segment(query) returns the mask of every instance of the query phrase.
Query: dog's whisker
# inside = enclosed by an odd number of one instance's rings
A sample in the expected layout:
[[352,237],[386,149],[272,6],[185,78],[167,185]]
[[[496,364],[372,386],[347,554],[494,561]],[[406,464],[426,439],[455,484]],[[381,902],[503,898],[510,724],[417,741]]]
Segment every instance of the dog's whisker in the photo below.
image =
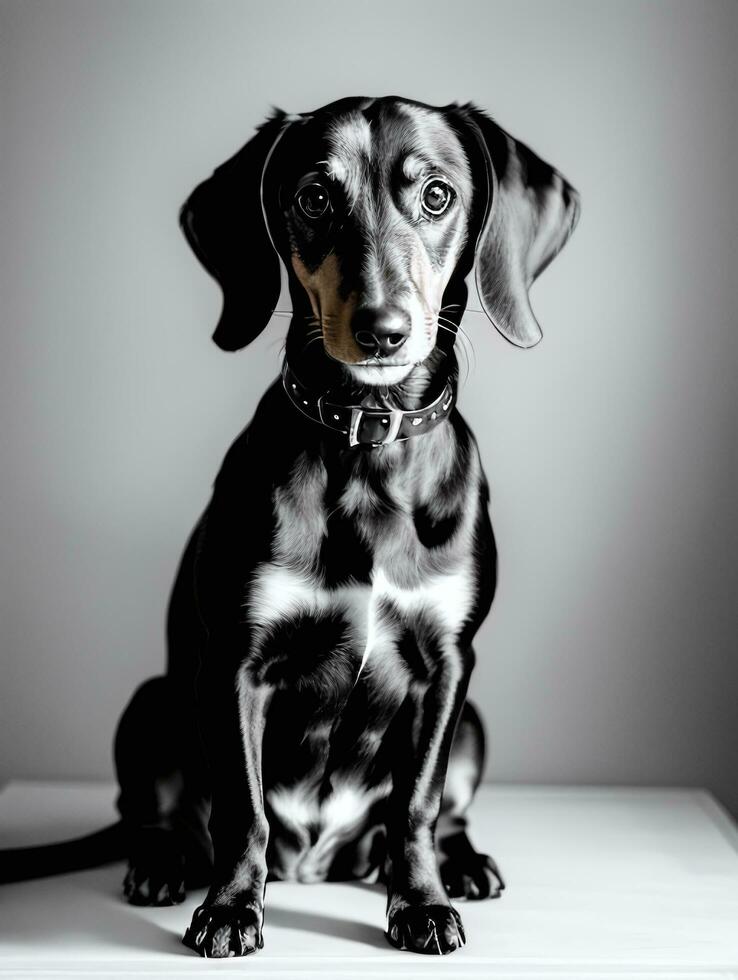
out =
[[471,338],[461,325],[454,324],[453,322],[443,317],[439,314],[439,322],[442,321],[452,326],[457,335],[463,338],[462,345],[466,344],[471,351],[474,363],[474,368],[476,371],[477,362],[475,349]]
[[316,336],[306,342],[302,349],[302,354],[313,344],[322,341],[322,336]]
[[[462,340],[458,348],[463,356],[465,375],[461,382],[460,387],[464,386],[468,380],[470,375],[470,362],[468,353],[465,345]],[[445,324],[440,322],[440,318],[437,324],[438,328],[447,332],[456,338],[460,336],[454,325],[453,329]]]
[[462,338],[462,343],[464,347],[470,351],[473,362],[473,367],[476,372],[477,360],[476,351],[470,335],[461,327],[459,327],[460,335]]
[[438,326],[442,329],[446,330],[457,338],[458,348],[462,353],[464,360],[465,371],[464,384],[468,381],[472,371],[476,372],[477,364],[476,354],[471,339],[461,326],[454,323],[439,315],[438,320]]
[[472,313],[485,315],[484,311],[474,308],[460,304],[447,304],[442,307],[441,308],[440,312],[444,312],[453,308],[462,309],[462,315],[464,315],[468,312]]
[[468,338],[463,334],[459,334],[459,349],[463,351],[466,367],[466,376],[465,381],[467,381],[473,372],[476,372],[477,363],[475,354],[469,343]]

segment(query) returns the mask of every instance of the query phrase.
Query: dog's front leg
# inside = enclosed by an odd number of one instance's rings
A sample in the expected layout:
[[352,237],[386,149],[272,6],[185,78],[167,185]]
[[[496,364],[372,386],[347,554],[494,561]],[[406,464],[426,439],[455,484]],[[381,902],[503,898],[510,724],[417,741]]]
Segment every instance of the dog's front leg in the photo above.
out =
[[435,850],[435,829],[439,814],[450,750],[457,721],[463,706],[473,663],[473,652],[453,648],[440,657],[426,690],[411,696],[412,737],[407,740],[406,751],[399,754],[393,772],[393,784],[388,823],[388,853],[391,863],[391,875],[388,893],[388,940],[396,947],[422,953],[445,954],[463,946],[465,938],[460,916],[450,904],[440,876]]
[[262,779],[262,743],[266,714],[273,689],[255,679],[247,663],[229,664],[220,650],[209,652],[198,678],[198,697],[201,729],[212,776],[212,811],[209,825],[214,849],[214,868],[213,881],[203,904],[196,910],[182,941],[204,957],[225,957],[246,955],[262,947],[263,902],[267,873],[266,852],[269,830],[264,810]]

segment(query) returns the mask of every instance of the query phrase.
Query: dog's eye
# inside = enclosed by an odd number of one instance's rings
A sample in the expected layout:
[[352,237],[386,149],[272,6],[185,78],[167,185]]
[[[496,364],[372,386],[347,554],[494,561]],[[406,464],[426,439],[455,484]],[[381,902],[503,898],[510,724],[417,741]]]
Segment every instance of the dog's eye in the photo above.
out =
[[435,217],[442,215],[450,206],[454,198],[454,192],[448,183],[440,178],[432,177],[427,180],[421,189],[421,205],[426,214]]
[[302,188],[297,195],[297,203],[304,216],[311,220],[315,220],[324,216],[330,205],[330,199],[327,190],[320,184],[315,183]]

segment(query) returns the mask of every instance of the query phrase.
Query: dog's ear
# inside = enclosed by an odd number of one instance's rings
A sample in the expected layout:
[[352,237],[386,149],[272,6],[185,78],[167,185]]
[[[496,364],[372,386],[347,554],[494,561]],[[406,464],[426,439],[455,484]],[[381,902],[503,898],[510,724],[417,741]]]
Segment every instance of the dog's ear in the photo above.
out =
[[281,283],[279,259],[273,247],[262,199],[265,170],[286,123],[286,115],[278,110],[235,155],[215,170],[212,176],[197,186],[181,209],[180,222],[185,237],[203,266],[220,285],[223,295],[223,307],[212,338],[221,349],[232,351],[245,347],[265,328],[279,299]]
[[514,345],[524,348],[535,346],[542,337],[541,329],[531,308],[528,291],[534,281],[561,249],[574,229],[579,215],[579,195],[558,171],[542,160],[526,146],[513,138],[483,113],[471,105],[462,109],[480,145],[487,172],[487,213],[478,238],[475,261],[477,287],[484,310],[498,331]]

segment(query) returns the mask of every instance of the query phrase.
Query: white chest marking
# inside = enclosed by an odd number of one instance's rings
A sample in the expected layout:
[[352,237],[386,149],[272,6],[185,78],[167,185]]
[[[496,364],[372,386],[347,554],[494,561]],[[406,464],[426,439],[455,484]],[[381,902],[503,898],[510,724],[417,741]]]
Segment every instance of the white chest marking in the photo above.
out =
[[381,599],[390,600],[405,614],[421,611],[430,616],[449,634],[456,636],[463,626],[472,604],[475,592],[470,565],[465,565],[452,572],[435,575],[417,588],[405,589],[398,587],[389,580],[383,569],[379,569],[373,574],[372,589],[373,605]]
[[360,647],[364,644],[359,673],[363,670],[372,650],[392,640],[392,627],[382,619],[380,609],[383,601],[389,601],[405,615],[418,611],[433,619],[450,641],[458,635],[468,615],[474,599],[474,588],[470,563],[452,572],[435,575],[417,588],[406,589],[396,586],[381,567],[373,572],[371,585],[352,584],[330,589],[324,588],[308,573],[268,563],[259,567],[254,576],[247,601],[247,620],[256,627],[267,628],[274,623],[302,614],[317,614],[335,611],[347,617]]
[[248,620],[252,625],[265,626],[300,613],[317,612],[325,608],[327,597],[316,585],[310,575],[274,564],[268,563],[260,566],[255,573],[247,600]]

